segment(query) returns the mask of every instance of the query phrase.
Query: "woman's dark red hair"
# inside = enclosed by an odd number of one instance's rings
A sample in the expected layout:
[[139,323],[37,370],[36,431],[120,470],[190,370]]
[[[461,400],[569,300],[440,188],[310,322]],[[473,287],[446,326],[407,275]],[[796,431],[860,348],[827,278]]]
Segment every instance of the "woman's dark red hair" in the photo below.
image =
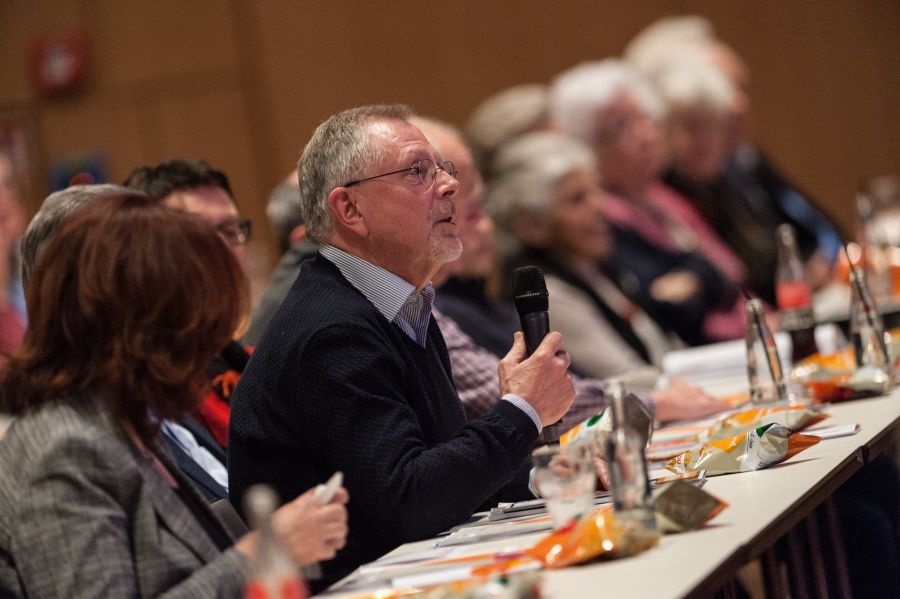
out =
[[76,401],[91,393],[100,394],[120,422],[131,424],[140,437],[147,441],[158,432],[157,418],[176,418],[194,409],[205,388],[207,362],[226,345],[248,307],[248,286],[241,267],[214,228],[197,217],[166,207],[140,194],[124,194],[95,200],[74,212],[40,256],[27,292],[29,324],[22,347],[12,355],[0,384],[0,409],[16,415],[56,400]]

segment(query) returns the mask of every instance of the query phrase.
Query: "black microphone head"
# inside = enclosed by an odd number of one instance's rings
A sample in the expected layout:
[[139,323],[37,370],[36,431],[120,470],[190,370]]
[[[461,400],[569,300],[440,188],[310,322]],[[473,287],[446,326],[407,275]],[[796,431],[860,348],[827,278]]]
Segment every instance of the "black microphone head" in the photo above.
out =
[[519,316],[537,312],[546,312],[549,307],[548,292],[542,271],[537,266],[526,266],[515,269],[513,280],[514,300]]

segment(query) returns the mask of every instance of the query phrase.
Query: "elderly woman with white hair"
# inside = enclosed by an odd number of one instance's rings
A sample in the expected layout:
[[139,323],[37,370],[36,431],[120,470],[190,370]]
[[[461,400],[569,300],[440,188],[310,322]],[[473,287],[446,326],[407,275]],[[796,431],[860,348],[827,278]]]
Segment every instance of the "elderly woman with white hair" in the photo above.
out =
[[665,110],[661,97],[630,66],[619,60],[610,59],[600,62],[584,63],[559,75],[551,87],[551,112],[560,129],[579,138],[592,148],[598,159],[604,187],[609,193],[607,211],[614,235],[612,262],[633,274],[639,286],[638,300],[662,326],[675,331],[689,344],[700,344],[743,336],[744,321],[736,290],[727,281],[743,285],[746,279],[746,269],[740,260],[720,238],[688,200],[659,181],[666,162],[661,123]]
[[774,278],[777,261],[776,228],[783,223],[792,224],[797,232],[798,242],[805,256],[813,255],[817,247],[817,239],[777,205],[763,199],[746,195],[726,179],[726,169],[732,148],[732,111],[734,91],[728,79],[715,67],[697,60],[685,60],[674,64],[658,77],[658,87],[669,108],[667,132],[671,166],[663,178],[665,182],[686,196],[723,239],[727,241],[748,268],[748,279],[751,289],[768,302],[775,304]]
[[498,246],[509,270],[522,265],[536,265],[544,272],[550,297],[550,318],[554,328],[562,332],[574,369],[596,378],[621,377],[630,385],[650,387],[655,384],[662,354],[673,347],[673,341],[637,306],[622,291],[606,268],[612,240],[604,210],[605,194],[601,187],[594,154],[577,140],[559,133],[530,133],[502,147],[496,156],[497,175],[487,190],[488,208],[496,220]]

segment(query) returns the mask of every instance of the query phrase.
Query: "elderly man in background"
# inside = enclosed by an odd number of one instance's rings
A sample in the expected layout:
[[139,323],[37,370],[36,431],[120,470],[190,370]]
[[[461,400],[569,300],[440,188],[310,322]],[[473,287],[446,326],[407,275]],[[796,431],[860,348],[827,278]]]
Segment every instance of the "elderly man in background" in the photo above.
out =
[[307,240],[302,218],[299,190],[296,173],[292,173],[273,190],[269,198],[266,210],[270,223],[276,234],[282,255],[279,265],[272,275],[269,285],[264,293],[254,314],[249,328],[242,338],[244,344],[253,346],[257,344],[269,322],[276,312],[299,274],[301,263],[315,255],[319,246]]
[[[500,398],[500,389],[496,374],[498,363],[520,323],[513,304],[489,298],[485,285],[494,274],[494,223],[483,207],[483,184],[472,157],[460,133],[453,126],[431,119],[413,116],[412,123],[424,133],[431,144],[457,167],[460,189],[454,197],[457,213],[456,220],[463,251],[458,259],[445,265],[431,280],[438,289],[434,313],[448,347],[453,371],[453,379],[469,418],[477,418],[488,412]],[[655,416],[658,421],[698,418],[723,410],[724,405],[694,387],[675,381],[669,388],[650,392],[638,389],[630,390],[649,406],[655,406]],[[560,428],[565,430],[596,414],[607,405],[604,380],[574,376],[572,381],[577,395]]]
[[574,397],[567,353],[559,352],[562,336],[552,331],[528,359],[521,333],[499,367],[503,397],[487,415],[468,423],[453,384],[447,350],[430,308],[435,294],[429,281],[439,267],[460,255],[453,197],[459,189],[455,170],[409,121],[409,110],[401,105],[379,105],[343,111],[317,127],[298,164],[306,236],[321,246],[317,257],[303,264],[298,280],[264,333],[234,394],[228,465],[233,502],[252,484],[269,483],[287,500],[324,481],[333,471],[343,471],[352,499],[348,507],[351,531],[346,548],[324,567],[324,579],[312,586],[316,591],[402,543],[431,537],[498,501],[530,498],[528,456],[544,425],[556,422],[568,409]]

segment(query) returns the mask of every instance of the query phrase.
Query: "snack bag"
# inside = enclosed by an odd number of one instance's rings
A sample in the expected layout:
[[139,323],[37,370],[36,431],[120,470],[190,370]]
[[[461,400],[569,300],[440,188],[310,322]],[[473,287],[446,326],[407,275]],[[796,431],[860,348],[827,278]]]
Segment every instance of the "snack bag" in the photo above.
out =
[[667,463],[666,469],[677,474],[705,469],[708,476],[759,470],[789,459],[799,452],[818,443],[821,438],[793,432],[785,426],[772,423],[727,439],[711,442],[677,456]]
[[677,480],[657,488],[654,492],[654,509],[656,513],[656,519],[657,529],[664,533],[678,533],[696,529],[712,519],[729,505],[704,490],[682,480]]
[[747,410],[734,414],[721,417],[708,429],[697,438],[701,442],[715,441],[729,438],[752,429],[758,428],[766,424],[776,423],[795,431],[802,430],[825,419],[828,415],[819,411],[803,407],[780,407],[776,408],[760,408]]
[[604,450],[605,439],[611,429],[611,419],[609,415],[609,410],[605,409],[597,414],[583,421],[565,433],[560,438],[560,445],[566,445],[578,441],[583,441],[590,445],[595,455],[603,455]]
[[594,510],[591,514],[552,533],[540,541],[526,553],[542,561],[546,568],[560,568],[596,559],[623,557],[633,555],[655,546],[658,542],[660,535],[658,531],[650,530],[639,522],[620,518],[616,516],[611,506],[603,506]]
[[[612,421],[611,410],[605,409],[594,416],[583,421],[562,435],[560,439],[560,444],[565,445],[582,439],[591,446],[595,455],[605,455],[606,438],[612,429]],[[653,428],[653,417],[647,407],[634,395],[629,394],[625,398],[625,416],[628,426],[633,427],[644,442],[645,446],[649,445]]]

